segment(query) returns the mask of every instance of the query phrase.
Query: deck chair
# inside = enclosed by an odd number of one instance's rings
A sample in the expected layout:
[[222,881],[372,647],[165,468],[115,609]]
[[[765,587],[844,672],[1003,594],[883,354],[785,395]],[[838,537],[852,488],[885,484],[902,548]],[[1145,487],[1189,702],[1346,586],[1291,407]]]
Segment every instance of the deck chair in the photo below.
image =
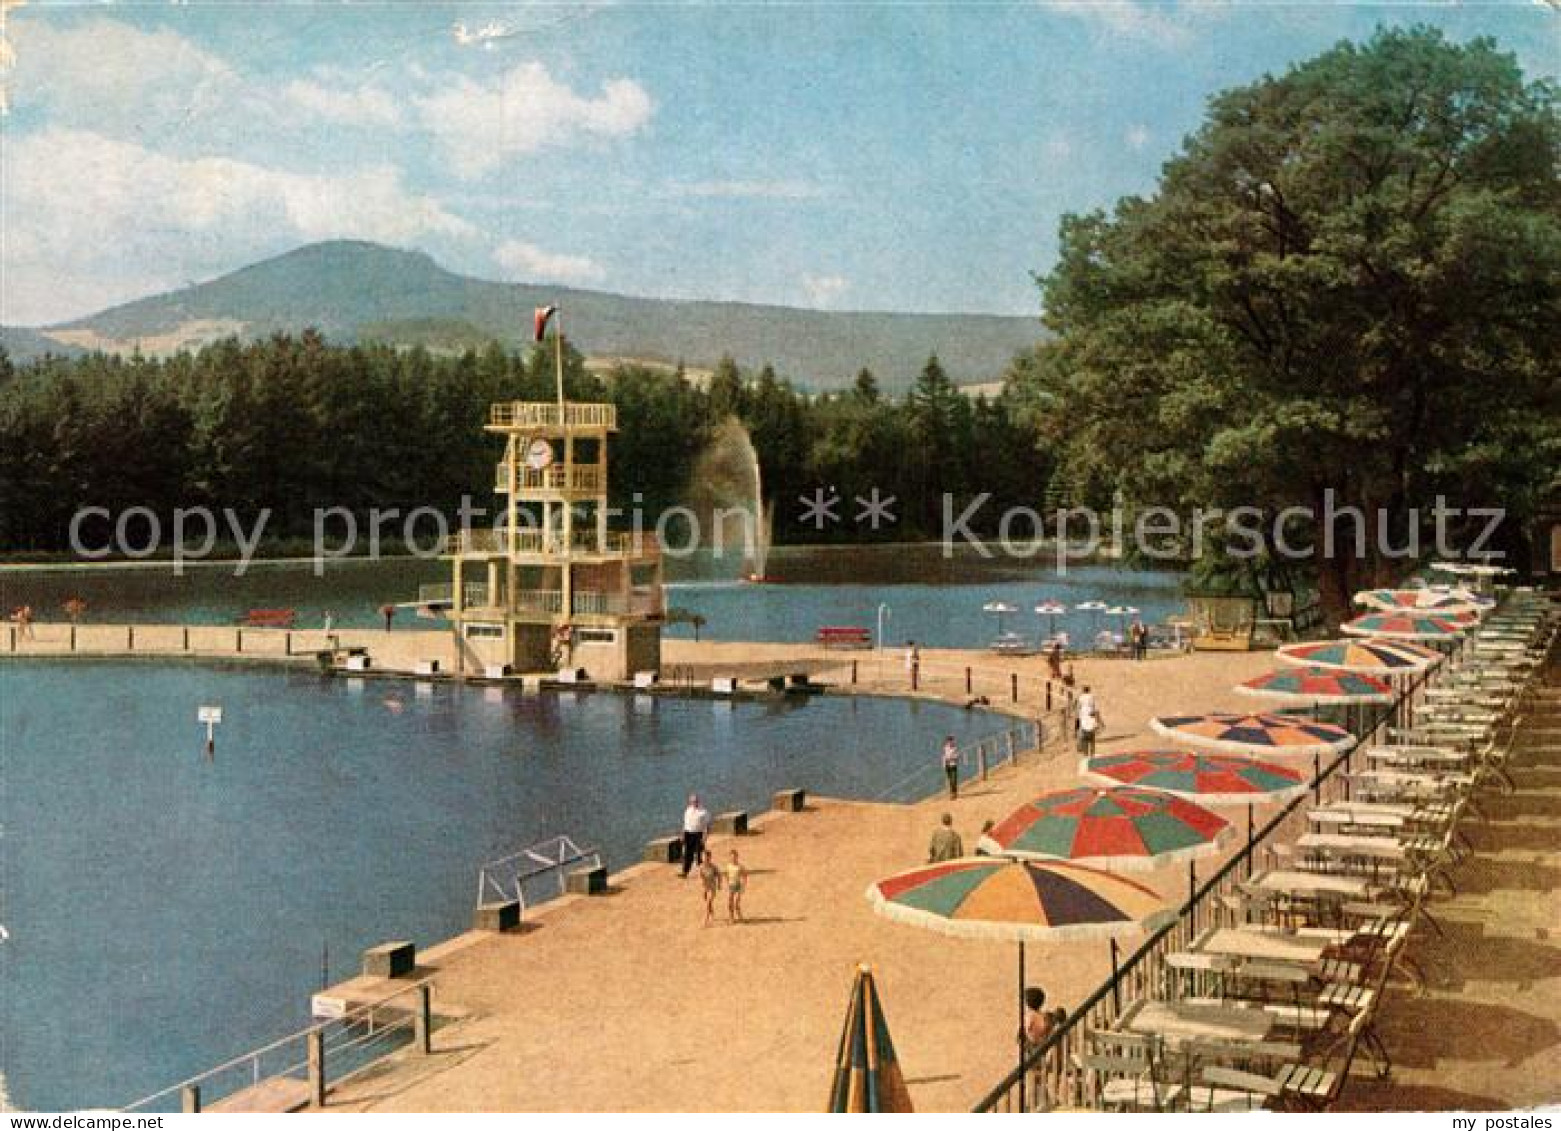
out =
[[1095,1030],[1087,1034],[1088,1050],[1082,1059],[1083,1066],[1094,1080],[1098,1106],[1106,1110],[1133,1112],[1160,1112],[1170,1110],[1181,1101],[1182,1087],[1167,1080],[1162,1041],[1157,1037]]
[[1188,1089],[1188,1111],[1222,1113],[1259,1110],[1282,1101],[1285,1089],[1281,1079],[1249,1071],[1217,1065],[1209,1065],[1201,1071],[1201,1085]]

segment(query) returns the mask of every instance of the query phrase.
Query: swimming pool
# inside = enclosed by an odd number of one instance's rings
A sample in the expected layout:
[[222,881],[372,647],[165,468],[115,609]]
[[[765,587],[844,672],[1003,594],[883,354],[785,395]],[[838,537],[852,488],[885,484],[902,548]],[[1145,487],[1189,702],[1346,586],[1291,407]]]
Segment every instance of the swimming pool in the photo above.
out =
[[[796,785],[822,794],[874,797],[914,773],[923,794],[937,788],[936,749],[944,733],[972,739],[999,726],[993,718],[933,704],[838,698],[748,704],[599,694],[527,696],[506,689],[333,679],[291,670],[196,664],[7,661],[0,668],[0,916],[11,936],[0,948],[0,1067],[18,1108],[48,1110],[121,1105],[306,1024],[309,994],[355,971],[362,948],[395,937],[430,945],[469,925],[480,864],[556,833],[599,846],[614,870],[637,860],[644,840],[675,828],[687,792],[697,789],[715,810],[766,807],[773,790]],[[224,708],[214,762],[206,763],[195,709],[208,702]]]

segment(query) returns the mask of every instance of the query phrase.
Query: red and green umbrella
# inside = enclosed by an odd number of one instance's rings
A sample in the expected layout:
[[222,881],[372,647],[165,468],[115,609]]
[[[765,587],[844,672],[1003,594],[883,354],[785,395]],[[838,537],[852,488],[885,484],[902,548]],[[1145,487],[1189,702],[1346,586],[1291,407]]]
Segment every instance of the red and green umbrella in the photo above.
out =
[[1242,804],[1283,800],[1306,791],[1310,787],[1303,772],[1277,763],[1234,755],[1177,750],[1148,750],[1096,756],[1081,763],[1081,773],[1086,779],[1107,786],[1137,786],[1192,799],[1208,805]]
[[853,1113],[912,1112],[913,1108],[889,1033],[870,965],[863,964],[858,970],[841,1036],[830,1093],[829,1109],[830,1113]]
[[1338,639],[1325,641],[1285,645],[1276,650],[1278,659],[1285,663],[1384,676],[1416,673],[1443,661],[1445,657],[1437,651],[1405,641],[1378,639]]
[[1341,630],[1348,635],[1404,640],[1446,639],[1459,635],[1475,625],[1478,618],[1472,614],[1434,614],[1402,611],[1373,613],[1362,615],[1341,625]]
[[1105,789],[1082,787],[1044,795],[1024,804],[982,836],[978,847],[989,854],[1062,859],[1121,870],[1147,870],[1173,860],[1193,858],[1216,852],[1231,828],[1224,818],[1184,798],[1144,788]]
[[876,912],[888,918],[959,937],[1040,941],[1122,933],[1142,928],[1164,913],[1163,901],[1154,891],[1123,876],[1063,861],[975,857],[922,866],[876,882],[866,892]]
[[1380,679],[1361,673],[1309,666],[1282,668],[1248,680],[1235,687],[1238,694],[1300,704],[1350,704],[1391,702],[1396,695],[1392,686]]
[[1343,727],[1312,721],[1301,717],[1277,714],[1214,714],[1157,717],[1151,720],[1151,728],[1162,735],[1187,744],[1235,753],[1323,754],[1347,749],[1356,744],[1356,737]]

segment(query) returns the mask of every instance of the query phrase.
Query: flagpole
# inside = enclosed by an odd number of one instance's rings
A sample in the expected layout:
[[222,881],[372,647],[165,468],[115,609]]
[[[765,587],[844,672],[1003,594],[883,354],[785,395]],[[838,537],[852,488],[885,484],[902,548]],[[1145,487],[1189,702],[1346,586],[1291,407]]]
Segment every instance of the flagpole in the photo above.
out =
[[560,422],[562,423],[564,399],[563,366],[563,357],[562,350],[564,337],[562,327],[562,311],[559,307],[554,314],[557,320],[555,330],[556,387],[558,403],[560,407]]

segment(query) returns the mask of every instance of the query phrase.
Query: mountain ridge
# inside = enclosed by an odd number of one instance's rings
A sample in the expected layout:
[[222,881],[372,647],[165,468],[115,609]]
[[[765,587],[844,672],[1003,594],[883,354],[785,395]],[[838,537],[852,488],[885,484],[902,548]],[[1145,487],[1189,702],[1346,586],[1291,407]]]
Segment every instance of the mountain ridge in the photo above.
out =
[[[229,336],[252,338],[316,328],[330,340],[346,343],[369,339],[427,346],[440,324],[461,327],[450,348],[469,347],[472,330],[512,347],[530,339],[530,309],[553,302],[564,309],[566,333],[592,359],[654,357],[706,368],[728,353],[749,371],[767,363],[801,386],[820,390],[844,387],[862,366],[872,369],[886,389],[905,389],[931,353],[937,353],[950,377],[964,384],[997,380],[1012,357],[1044,336],[1038,319],[1002,315],[835,311],[721,300],[648,298],[573,287],[491,281],[451,272],[426,253],[355,240],[330,240],[302,246],[191,286],[122,303],[84,317],[40,328],[0,327],[0,340],[18,361],[49,350],[169,353]],[[396,338],[399,326],[416,327],[403,342]]]

